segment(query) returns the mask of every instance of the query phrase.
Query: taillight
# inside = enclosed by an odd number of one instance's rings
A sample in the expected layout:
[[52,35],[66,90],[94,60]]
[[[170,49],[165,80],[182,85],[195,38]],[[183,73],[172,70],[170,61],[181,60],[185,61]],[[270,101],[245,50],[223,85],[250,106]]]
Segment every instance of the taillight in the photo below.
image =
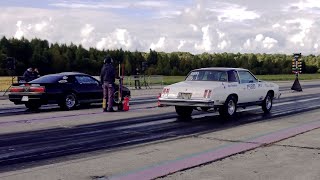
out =
[[210,98],[212,93],[212,90],[205,90],[203,96],[203,98]]
[[164,88],[162,92],[163,95],[168,95],[170,90],[170,88]]
[[10,92],[23,92],[24,90],[24,88],[20,87],[11,87],[10,90]]
[[39,92],[40,93],[45,92],[45,87],[30,87],[29,91],[32,92]]

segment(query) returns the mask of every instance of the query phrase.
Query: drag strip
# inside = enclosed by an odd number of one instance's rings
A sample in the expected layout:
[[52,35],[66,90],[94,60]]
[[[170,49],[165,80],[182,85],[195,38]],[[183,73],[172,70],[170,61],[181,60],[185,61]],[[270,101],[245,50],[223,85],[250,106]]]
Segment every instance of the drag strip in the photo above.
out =
[[[45,105],[41,107],[38,111],[30,111],[23,106],[25,105],[21,105],[17,106],[12,104],[13,105],[12,107],[0,108],[0,117],[5,116],[19,115],[24,114],[28,114],[44,112],[50,112],[61,111],[58,105]],[[156,107],[157,97],[155,94],[155,96],[151,96],[143,97],[132,98],[130,101],[130,105],[134,105],[150,103],[154,103]],[[303,89],[315,88],[320,87],[320,84],[306,84],[308,85],[303,85]],[[280,87],[281,94],[288,91],[291,91],[291,86],[283,86],[285,87]],[[101,106],[102,105],[96,103],[88,107],[84,107],[87,108],[100,108]],[[81,105],[78,109],[82,109]],[[159,92],[161,91],[159,88]]]
[[42,160],[98,150],[116,150],[120,148],[163,140],[175,139],[195,135],[213,132],[223,129],[229,129],[241,125],[251,123],[258,123],[264,121],[277,120],[277,117],[292,115],[320,108],[319,95],[312,96],[305,96],[286,98],[274,104],[274,108],[271,114],[267,115],[263,114],[260,108],[239,112],[237,118],[232,120],[226,121],[217,116],[217,113],[207,113],[195,112],[191,119],[179,119],[175,113],[169,113],[143,117],[89,124],[90,125],[82,125],[66,128],[60,128],[37,131],[0,135],[0,171],[8,171],[12,165],[18,165],[23,162],[25,168],[28,162]]

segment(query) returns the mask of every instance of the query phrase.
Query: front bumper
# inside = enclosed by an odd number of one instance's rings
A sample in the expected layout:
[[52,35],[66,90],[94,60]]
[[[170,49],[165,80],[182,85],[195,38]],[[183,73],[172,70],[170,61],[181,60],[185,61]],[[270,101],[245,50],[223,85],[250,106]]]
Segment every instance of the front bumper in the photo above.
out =
[[160,105],[164,105],[179,106],[184,106],[201,107],[210,107],[210,108],[214,107],[214,101],[210,100],[195,100],[177,99],[159,98],[159,101]]

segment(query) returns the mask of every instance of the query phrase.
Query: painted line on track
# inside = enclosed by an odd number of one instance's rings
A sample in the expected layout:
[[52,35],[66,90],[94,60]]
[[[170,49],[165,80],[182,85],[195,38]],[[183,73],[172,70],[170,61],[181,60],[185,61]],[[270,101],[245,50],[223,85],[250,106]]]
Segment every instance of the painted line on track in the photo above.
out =
[[115,180],[129,180],[136,179],[143,180],[152,179],[165,176],[176,172],[188,169],[219,160],[233,155],[248,151],[253,149],[280,141],[312,130],[320,128],[320,120],[316,120],[308,123],[299,124],[292,127],[276,131],[266,134],[252,137],[242,142],[232,143],[227,144],[213,149],[202,152],[181,157],[175,160],[167,161],[162,162],[157,164],[122,174],[116,175],[109,178]]

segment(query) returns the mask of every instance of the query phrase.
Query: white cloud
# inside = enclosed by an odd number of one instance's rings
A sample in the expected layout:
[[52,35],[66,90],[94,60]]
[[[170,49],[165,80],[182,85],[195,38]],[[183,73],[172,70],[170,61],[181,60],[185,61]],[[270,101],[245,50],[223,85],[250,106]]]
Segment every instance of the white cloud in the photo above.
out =
[[177,48],[178,48],[179,51],[185,44],[187,42],[184,40],[180,40],[180,43]]
[[162,8],[167,7],[169,6],[169,2],[165,1],[150,1],[152,0],[148,1],[148,0],[146,1],[139,1],[135,3],[134,2],[134,6],[142,7],[153,8]]
[[130,5],[126,3],[120,4],[122,3],[115,4],[109,3],[93,2],[90,3],[72,2],[71,3],[66,1],[65,2],[57,3],[48,4],[51,6],[63,8],[80,9],[121,9],[126,8]]
[[313,49],[318,49],[319,45],[318,43],[315,43],[313,47],[315,48]]
[[256,34],[255,41],[257,41],[259,42],[263,40],[264,36],[262,34],[258,34],[257,36]]
[[243,48],[247,50],[253,51],[257,50],[261,50],[264,51],[264,49],[270,50],[277,46],[278,44],[278,40],[275,39],[270,37],[264,37],[264,35],[262,34],[257,34],[254,39],[247,39],[243,45]]
[[90,24],[86,24],[85,27],[84,26],[81,30],[81,37],[87,38],[88,37],[89,37],[92,32],[95,28]]
[[[287,0],[253,1],[229,1],[217,0],[213,1],[205,0],[193,0],[182,3],[166,0],[161,1],[151,0],[123,0],[119,1],[111,0],[88,1],[84,0],[58,0],[52,2],[51,6],[35,7],[28,4],[8,6],[4,5],[0,6],[0,20],[4,25],[0,27],[0,36],[20,38],[24,37],[30,39],[35,38],[46,39],[51,43],[82,44],[85,48],[94,47],[101,49],[112,49],[121,48],[132,51],[138,50],[148,52],[150,47],[167,52],[179,50],[188,51],[192,53],[215,52],[253,52],[284,53],[291,54],[294,50],[307,54],[314,53],[319,54],[320,44],[320,27],[319,18],[320,10],[318,0],[299,0],[291,1]],[[289,7],[289,11],[284,11],[284,7]],[[7,1],[12,4],[16,1]],[[302,6],[299,10],[298,5]]]
[[219,21],[224,22],[245,21],[243,20],[252,20],[260,18],[260,15],[254,11],[251,11],[247,10],[247,7],[242,6],[235,4],[227,4],[226,2],[226,6],[221,8],[208,8],[206,9],[212,12],[217,12],[218,14],[217,18],[218,18]]
[[101,50],[104,49],[116,49],[121,48],[126,49],[130,49],[132,45],[132,39],[130,33],[125,29],[118,29],[118,28],[113,32],[111,33],[106,37],[101,38],[99,42],[96,44],[96,48]]
[[91,43],[93,41],[93,37],[92,39],[91,35],[95,28],[90,24],[86,24],[81,30],[80,35],[82,37],[81,44],[85,46],[87,46],[87,43]]
[[195,46],[195,49],[200,50],[211,51],[212,47],[212,43],[210,37],[209,28],[210,26],[208,25],[203,27],[202,26],[202,30],[201,28],[203,34],[202,38],[202,42],[199,46],[196,42]]
[[299,24],[298,28],[300,29],[300,32],[295,34],[290,37],[289,38],[290,41],[296,44],[300,44],[298,45],[303,46],[306,44],[304,42],[306,38],[307,38],[311,28],[314,22],[314,21],[309,19],[305,19],[297,18],[299,19],[287,20],[286,23],[290,25]]
[[193,24],[189,24],[189,25],[193,30],[193,31],[197,32],[198,31],[198,27],[197,26]]
[[277,23],[273,25],[272,24],[272,28],[274,28],[275,29],[280,27],[280,25],[281,24]]
[[107,49],[106,46],[108,42],[108,39],[106,38],[101,38],[101,40],[97,43],[96,48],[100,50]]
[[23,32],[21,27],[22,25],[22,21],[18,20],[20,21],[17,21],[16,26],[17,26],[17,30],[14,36],[15,38],[20,39],[24,36],[24,32]]
[[297,8],[300,10],[304,10],[313,9],[320,8],[320,4],[318,0],[301,0],[297,3],[293,3],[289,6]]
[[231,43],[232,42],[224,40],[218,44],[218,48],[221,50],[223,50],[227,48]]
[[44,28],[48,25],[47,22],[43,21],[40,23],[35,24],[35,31],[43,31]]
[[152,43],[151,42],[150,49],[155,50],[159,50],[163,49],[165,44],[165,39],[167,38],[163,37],[160,37],[158,42],[156,44]]
[[273,48],[278,42],[278,41],[272,38],[268,37],[267,37],[261,42],[263,43],[263,47],[269,49]]
[[224,37],[225,37],[225,33],[221,32],[220,30],[216,29],[217,32],[220,40],[221,39]]

